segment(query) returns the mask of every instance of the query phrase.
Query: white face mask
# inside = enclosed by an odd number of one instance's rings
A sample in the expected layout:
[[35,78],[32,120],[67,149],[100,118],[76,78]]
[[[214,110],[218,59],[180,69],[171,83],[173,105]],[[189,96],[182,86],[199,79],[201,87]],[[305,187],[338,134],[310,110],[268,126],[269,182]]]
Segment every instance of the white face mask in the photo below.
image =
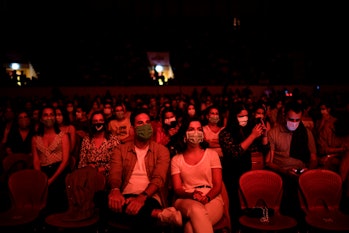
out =
[[202,142],[203,142],[204,135],[202,131],[198,131],[196,130],[194,131],[188,131],[187,130],[186,135],[188,142],[189,142],[193,144],[198,144]]
[[287,121],[287,126],[288,130],[293,131],[294,131],[298,128],[300,121],[297,122]]
[[239,125],[243,127],[247,125],[248,120],[248,116],[244,116],[236,118],[238,119]]
[[172,124],[170,123],[176,121],[176,118],[174,117],[166,119],[164,121],[165,124],[170,125]]

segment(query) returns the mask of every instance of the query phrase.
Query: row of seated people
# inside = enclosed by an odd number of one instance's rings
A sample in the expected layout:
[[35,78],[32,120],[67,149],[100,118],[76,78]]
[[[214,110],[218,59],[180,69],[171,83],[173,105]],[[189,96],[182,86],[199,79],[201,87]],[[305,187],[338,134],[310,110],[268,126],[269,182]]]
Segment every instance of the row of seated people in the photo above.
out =
[[[275,170],[287,177],[294,175],[293,169],[311,169],[317,167],[316,144],[311,132],[301,122],[303,110],[301,104],[297,102],[290,101],[284,108],[284,120],[270,128],[264,119],[259,123],[255,123],[248,109],[244,103],[233,103],[225,120],[220,118],[219,107],[210,106],[205,116],[191,118],[200,120],[199,128],[190,130],[184,126],[192,121],[188,118],[176,119],[175,112],[164,109],[162,117],[162,127],[165,131],[158,130],[158,125],[154,125],[150,114],[148,114],[149,119],[144,123],[135,121],[131,116],[127,118],[124,106],[115,109],[121,119],[129,119],[129,127],[123,130],[124,138],[120,138],[109,131],[112,120],[107,123],[105,112],[97,111],[92,114],[89,123],[89,130],[81,139],[81,143],[78,150],[78,156],[73,154],[70,126],[60,129],[58,123],[62,115],[57,108],[50,106],[44,106],[40,114],[40,123],[30,142],[30,150],[32,154],[34,168],[45,172],[49,178],[50,192],[48,204],[48,209],[57,211],[66,208],[64,177],[73,169],[88,166],[92,166],[105,175],[108,181],[110,193],[117,193],[118,189],[123,190],[120,183],[114,188],[111,176],[113,156],[119,148],[134,142],[142,137],[148,137],[154,141],[161,142],[169,152],[169,156],[171,160],[171,175],[173,171],[174,156],[178,154],[186,154],[189,135],[186,131],[195,131],[193,138],[205,142],[216,151],[222,168],[222,179],[227,184],[232,184],[227,187],[231,204],[230,213],[233,225],[237,227],[239,214],[238,193],[238,180],[241,175],[252,168],[252,156],[254,152],[261,152],[268,168]],[[155,188],[150,185],[141,188],[137,191],[129,187],[132,193],[142,194],[146,197],[155,195]],[[218,137],[211,140],[204,138],[210,134],[205,132],[205,126],[214,126],[219,130]],[[183,160],[190,165],[197,164],[202,156],[197,158],[190,156]],[[193,198],[193,193],[185,189],[183,193],[175,193],[180,196]],[[117,205],[113,207],[113,195],[109,196],[109,204],[111,209],[118,209]],[[203,199],[210,201],[213,197],[203,194]],[[138,158],[138,153],[143,154],[138,146],[134,151]],[[148,127],[136,127],[138,122]],[[171,184],[176,192],[176,184],[174,180]],[[170,208],[175,217],[179,213]],[[161,134],[157,132],[162,132],[165,136],[157,138]],[[264,114],[256,111],[255,116]],[[291,213],[297,215],[299,209]],[[215,192],[213,188],[212,196],[216,196]],[[156,216],[161,216],[161,212],[157,212]],[[144,165],[147,173],[148,164]],[[202,184],[213,187],[212,184]],[[207,124],[202,124],[205,120],[207,120]],[[152,130],[156,128],[156,134]],[[287,206],[286,210],[292,210]],[[68,166],[71,161],[74,162]]]

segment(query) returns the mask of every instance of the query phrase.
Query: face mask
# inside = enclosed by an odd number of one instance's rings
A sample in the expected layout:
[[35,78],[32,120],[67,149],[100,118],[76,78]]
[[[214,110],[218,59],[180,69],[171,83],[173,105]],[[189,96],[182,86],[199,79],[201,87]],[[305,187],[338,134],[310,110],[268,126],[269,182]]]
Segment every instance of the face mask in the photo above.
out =
[[105,115],[110,115],[111,113],[111,109],[104,109],[103,111]]
[[96,124],[92,124],[92,130],[95,132],[101,132],[104,128],[104,123],[94,123]]
[[165,119],[164,122],[165,124],[170,125],[171,125],[171,122],[175,122],[176,120],[176,118],[175,117],[171,117],[173,118]]
[[287,121],[287,126],[288,130],[293,131],[294,131],[298,128],[300,121],[297,122]]
[[135,127],[135,131],[138,138],[141,140],[145,141],[150,139],[153,133],[153,130],[151,124],[146,124],[144,125],[143,125]]
[[244,116],[242,117],[238,117],[237,120],[238,118],[239,125],[243,127],[247,125],[248,120],[248,116]]
[[211,123],[215,124],[219,122],[219,117],[220,116],[217,115],[209,117],[208,121]]
[[116,114],[115,114],[117,119],[123,119],[124,117],[124,112],[116,112]]
[[195,110],[194,109],[190,109],[189,111],[188,109],[188,115],[190,116],[194,116],[195,114]]
[[55,121],[54,119],[44,119],[46,120],[42,120],[42,123],[47,127],[52,127],[54,125]]
[[193,144],[198,144],[202,142],[203,142],[204,135],[202,131],[188,131],[187,130],[186,135],[188,142],[192,143]]

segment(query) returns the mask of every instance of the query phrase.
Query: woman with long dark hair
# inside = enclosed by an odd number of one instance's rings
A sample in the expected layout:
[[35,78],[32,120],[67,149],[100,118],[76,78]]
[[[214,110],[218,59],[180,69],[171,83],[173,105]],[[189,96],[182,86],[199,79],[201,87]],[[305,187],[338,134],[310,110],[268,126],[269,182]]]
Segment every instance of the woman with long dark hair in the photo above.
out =
[[47,105],[40,110],[40,121],[36,135],[32,139],[32,145],[33,163],[34,169],[43,171],[48,177],[48,186],[49,184],[48,198],[46,208],[48,213],[64,211],[67,207],[67,199],[65,191],[65,178],[70,170],[68,165],[69,161],[70,142],[67,134],[61,131],[56,121],[56,115],[54,107]]
[[250,116],[247,106],[242,102],[234,102],[229,111],[227,126],[219,133],[219,143],[222,149],[223,154],[222,163],[222,168],[223,180],[226,186],[230,202],[230,214],[233,228],[239,224],[238,219],[241,214],[238,192],[239,182],[240,176],[245,172],[251,170],[252,166],[251,154],[254,147],[258,146],[260,151],[269,150],[269,145],[266,133],[265,127],[262,123],[256,124],[253,121],[249,120]]

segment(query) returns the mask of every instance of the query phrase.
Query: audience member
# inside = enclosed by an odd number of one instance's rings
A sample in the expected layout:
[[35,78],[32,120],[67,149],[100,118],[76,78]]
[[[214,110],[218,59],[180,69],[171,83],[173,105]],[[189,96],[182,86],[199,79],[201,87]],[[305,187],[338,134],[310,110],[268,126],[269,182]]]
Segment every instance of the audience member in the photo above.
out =
[[260,140],[259,149],[261,151],[265,151],[269,150],[269,144],[265,134],[264,124],[256,124],[252,121],[249,120],[249,113],[245,105],[240,101],[234,103],[229,110],[227,125],[219,134],[219,143],[222,149],[223,155],[222,159],[223,175],[223,180],[226,186],[230,202],[230,213],[233,230],[237,230],[239,225],[238,219],[241,214],[240,202],[238,193],[239,181],[241,175],[247,171],[251,170],[252,165],[251,154],[256,140]]
[[5,108],[4,111],[0,124],[0,130],[1,128],[0,137],[1,140],[0,145],[0,151],[4,150],[8,137],[9,134],[13,124],[14,121],[15,123],[15,112],[13,108],[9,103]]
[[106,100],[103,104],[103,113],[105,117],[106,124],[108,125],[111,120],[116,118],[115,117],[112,103],[113,102],[107,101]]
[[75,126],[71,123],[70,124],[68,113],[65,108],[61,106],[57,106],[55,109],[56,117],[56,121],[61,131],[62,131],[67,134],[69,139],[70,145],[70,153],[73,157],[73,154],[76,150],[76,145],[77,141],[76,136],[76,130]]
[[33,163],[34,169],[43,171],[48,177],[48,183],[49,187],[47,203],[46,207],[47,213],[64,211],[67,207],[67,202],[65,190],[65,178],[69,171],[68,162],[69,164],[69,150],[70,144],[68,135],[61,131],[55,119],[55,109],[51,106],[47,105],[43,107],[40,113],[40,124],[36,135],[33,136],[32,141],[32,147]]
[[301,102],[302,106],[303,104],[304,111],[302,117],[302,121],[305,127],[309,128],[315,137],[315,124],[314,117],[315,119],[314,112],[314,104],[310,104],[309,102],[311,101],[307,101],[302,99]]
[[254,106],[252,114],[251,114],[253,118],[256,122],[254,123],[261,123],[261,120],[264,125],[267,132],[271,129],[271,125],[270,118],[268,117],[266,113],[267,109],[266,110],[266,105],[263,104],[259,102],[254,105]]
[[217,152],[220,157],[220,159],[223,155],[222,150],[219,143],[219,134],[224,128],[223,123],[223,117],[220,112],[220,108],[219,107],[215,105],[210,105],[206,110],[205,121],[203,128],[204,135],[204,139],[207,143],[208,141],[209,148],[211,148]]
[[187,106],[186,111],[184,115],[186,119],[195,117],[199,117],[201,116],[200,112],[196,106],[195,104],[189,103]]
[[315,130],[315,137],[317,148],[321,166],[338,172],[339,164],[339,157],[347,151],[348,151],[349,147],[348,143],[343,142],[343,140],[336,135],[335,130],[335,123],[337,119],[332,112],[332,108],[330,103],[324,101],[319,104],[320,110],[320,118],[316,121]]
[[68,111],[69,122],[71,123],[75,122],[76,116],[76,106],[74,105],[74,101],[68,100],[65,105],[66,109],[67,113]]
[[311,131],[303,125],[302,120],[303,109],[302,105],[298,102],[291,100],[285,104],[284,117],[282,122],[271,129],[268,133],[268,137],[270,144],[270,151],[267,156],[266,161],[267,168],[279,173],[283,177],[284,189],[280,210],[285,214],[293,216],[302,224],[303,218],[298,196],[298,178],[299,174],[307,169],[313,169],[317,167],[317,154],[315,141]]
[[90,166],[95,168],[106,177],[107,181],[109,176],[110,163],[110,159],[117,145],[119,145],[119,141],[117,137],[109,132],[107,128],[104,115],[102,111],[93,112],[89,121],[90,129],[89,134],[84,137],[81,144],[78,168],[81,168],[86,166]]
[[267,112],[267,116],[269,117],[271,125],[271,127],[273,127],[282,121],[283,115],[284,103],[282,99],[280,98],[275,101],[275,103],[272,103],[270,106],[270,107]]
[[178,132],[180,128],[180,122],[178,122],[177,117],[174,110],[170,107],[166,108],[164,108],[161,114],[161,127],[156,130],[157,133],[156,138],[156,142],[166,146],[170,151],[170,156],[173,157],[178,151],[178,146],[180,146],[180,144],[178,144],[179,140],[183,140],[182,139],[178,137]]
[[222,169],[219,157],[216,151],[207,147],[208,145],[204,141],[204,132],[199,118],[193,118],[183,125],[183,132],[185,129],[185,135],[182,135],[186,143],[186,147],[183,152],[174,156],[171,161],[171,170],[172,182],[176,199],[173,206],[180,211],[185,220],[184,233],[201,232],[214,232],[213,225],[219,221],[223,215],[223,200],[221,195],[222,183]]
[[121,102],[117,102],[114,107],[115,113],[115,119],[110,120],[108,125],[108,129],[112,134],[116,136],[121,143],[124,143],[130,140],[133,140],[134,131],[131,125],[130,118],[126,116],[126,110],[125,105]]
[[92,102],[92,104],[88,112],[87,117],[88,119],[92,119],[91,118],[93,112],[102,110],[100,103],[96,97]]
[[140,232],[146,229],[150,232],[156,232],[156,224],[159,219],[162,222],[179,225],[182,225],[182,217],[179,211],[172,207],[164,208],[168,205],[165,193],[167,186],[168,171],[170,162],[170,157],[168,149],[164,146],[152,140],[152,129],[150,116],[147,110],[143,109],[137,109],[132,112],[130,119],[132,124],[135,129],[134,140],[121,145],[117,148],[111,158],[110,167],[110,175],[109,179],[111,190],[109,196],[109,208],[116,213],[115,220],[119,220],[124,223],[129,223],[131,227],[134,227],[136,232]]
[[[73,121],[73,124],[75,127],[76,128],[77,140],[81,142],[84,137],[89,133],[89,120],[87,116],[87,111],[84,105],[78,105],[76,108],[76,114],[75,112],[76,118],[75,116],[75,121]],[[80,146],[80,144],[77,145]]]
[[40,124],[40,115],[39,117],[41,107],[39,106],[35,106],[32,112],[31,119],[33,127],[35,131],[36,133]]
[[294,101],[289,101],[285,107],[285,115],[283,121],[283,123],[271,129],[268,134],[268,137],[271,149],[267,157],[267,161],[269,168],[284,174],[289,174],[292,169],[314,168],[317,168],[317,152],[314,137],[311,131],[305,127],[301,121],[303,110],[302,105]]
[[16,121],[12,124],[11,130],[9,132],[5,146],[6,154],[8,156],[17,153],[31,154],[31,144],[32,138],[35,133],[34,129],[31,124],[30,116],[28,112],[24,110],[20,110],[22,111],[19,111],[16,117]]

